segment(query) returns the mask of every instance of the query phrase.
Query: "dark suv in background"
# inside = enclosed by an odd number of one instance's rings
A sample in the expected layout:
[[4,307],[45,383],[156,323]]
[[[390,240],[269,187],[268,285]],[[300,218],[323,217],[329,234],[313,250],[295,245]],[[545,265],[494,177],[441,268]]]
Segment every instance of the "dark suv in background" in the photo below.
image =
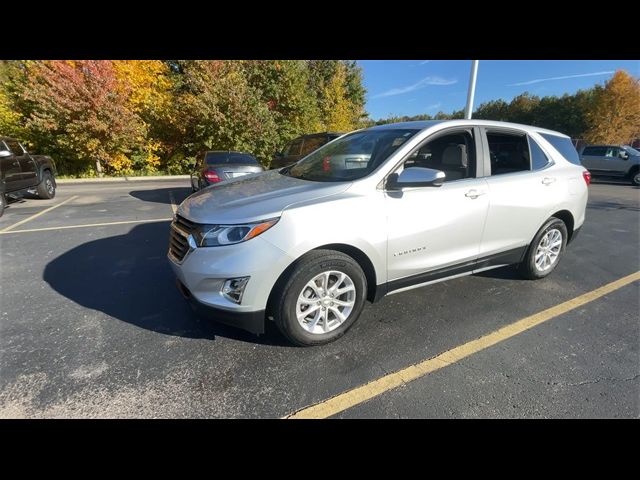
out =
[[329,142],[343,135],[343,133],[333,132],[324,132],[322,133],[310,134],[299,137],[289,142],[281,152],[276,153],[275,157],[272,161],[270,167],[272,169],[281,168],[294,163]]

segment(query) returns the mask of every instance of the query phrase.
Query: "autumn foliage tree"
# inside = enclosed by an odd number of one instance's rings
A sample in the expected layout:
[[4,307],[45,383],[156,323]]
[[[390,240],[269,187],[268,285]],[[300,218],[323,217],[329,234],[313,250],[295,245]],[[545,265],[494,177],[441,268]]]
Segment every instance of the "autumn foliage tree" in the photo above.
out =
[[58,161],[62,166],[71,162],[90,162],[95,165],[96,172],[101,175],[105,167],[120,156],[130,153],[144,138],[144,125],[127,104],[132,89],[117,85],[117,77],[112,62],[90,60],[86,61],[52,61],[32,62],[25,65],[26,79],[21,95],[25,103],[25,127],[30,133],[30,137],[41,146],[48,146],[58,154]]
[[[288,141],[300,135],[330,130],[344,132],[376,123],[413,120],[463,118],[463,110],[370,121],[365,110],[365,92],[361,69],[355,61],[329,60],[122,60],[30,61],[0,61],[0,134],[18,137],[35,152],[53,155],[61,173],[78,175],[151,173],[159,171],[184,174],[196,158],[208,149],[241,150],[254,154],[266,167]],[[517,122],[558,130],[576,138],[586,138],[592,142],[624,143],[640,137],[640,87],[637,79],[620,70],[603,86],[596,86],[570,95],[540,97],[524,92],[510,101],[496,100],[483,103],[474,111],[474,118]]]
[[628,143],[640,136],[640,81],[619,69],[607,83],[595,102],[595,106],[588,116],[591,126],[586,136],[587,140],[592,143],[619,144]]

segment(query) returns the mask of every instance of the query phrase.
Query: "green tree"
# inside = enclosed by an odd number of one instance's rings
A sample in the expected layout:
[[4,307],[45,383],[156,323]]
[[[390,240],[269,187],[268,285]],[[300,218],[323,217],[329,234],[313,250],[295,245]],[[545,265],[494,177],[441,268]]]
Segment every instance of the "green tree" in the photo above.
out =
[[267,164],[274,151],[277,140],[275,120],[269,109],[269,105],[262,100],[260,93],[249,84],[239,63],[230,61],[183,61],[179,64],[183,73],[174,93],[179,132],[188,140],[183,144],[189,155],[195,155],[205,150],[212,149],[237,150],[251,152]]
[[308,92],[309,72],[306,62],[297,60],[276,60],[270,61],[260,60],[242,61],[242,67],[247,77],[247,82],[260,98],[268,107],[276,126],[276,142],[278,150],[289,140],[302,134],[320,131],[322,127],[320,120],[320,111],[315,97]]

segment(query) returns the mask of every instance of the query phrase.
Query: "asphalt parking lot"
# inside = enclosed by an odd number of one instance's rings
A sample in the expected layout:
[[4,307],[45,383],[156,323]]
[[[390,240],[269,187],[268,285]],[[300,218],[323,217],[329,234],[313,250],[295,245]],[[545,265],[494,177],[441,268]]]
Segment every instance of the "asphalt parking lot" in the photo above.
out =
[[[640,270],[640,188],[604,182],[592,183],[586,224],[552,276],[537,282],[520,280],[512,268],[499,269],[389,296],[376,305],[368,305],[358,323],[342,339],[320,348],[291,347],[273,326],[263,337],[198,319],[177,291],[166,253],[172,202],[179,203],[189,194],[188,180],[126,183],[60,185],[55,200],[28,199],[11,202],[0,222],[0,417],[282,417],[436,356]],[[640,414],[640,282],[634,281],[439,369],[336,413],[336,417],[430,418],[515,417],[639,418]]]

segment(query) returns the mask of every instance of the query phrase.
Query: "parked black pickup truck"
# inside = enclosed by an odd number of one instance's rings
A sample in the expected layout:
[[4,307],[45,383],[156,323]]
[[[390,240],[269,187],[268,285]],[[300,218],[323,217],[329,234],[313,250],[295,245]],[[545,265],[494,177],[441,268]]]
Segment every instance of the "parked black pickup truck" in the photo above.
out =
[[54,198],[56,187],[55,177],[56,171],[54,162],[48,155],[30,155],[19,142],[9,137],[0,137],[0,215],[1,217],[7,202],[4,195],[34,188],[40,198],[49,199]]

